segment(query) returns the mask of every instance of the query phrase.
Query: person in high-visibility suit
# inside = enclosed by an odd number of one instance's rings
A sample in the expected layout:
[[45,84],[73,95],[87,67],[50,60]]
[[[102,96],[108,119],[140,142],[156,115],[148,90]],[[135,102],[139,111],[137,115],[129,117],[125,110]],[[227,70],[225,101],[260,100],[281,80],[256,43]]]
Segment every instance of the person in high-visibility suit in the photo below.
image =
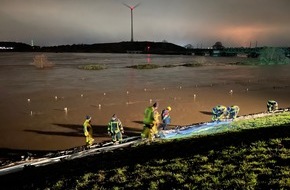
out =
[[119,120],[115,114],[114,114],[108,124],[108,129],[107,127],[108,134],[112,137],[112,141],[114,144],[118,144],[122,142],[122,135],[124,132],[124,130],[121,122],[120,119]]
[[154,137],[159,137],[158,130],[159,127],[161,122],[160,121],[159,119],[161,115],[159,113],[157,110],[157,108],[154,112],[154,116],[153,129],[153,133]]
[[269,112],[273,112],[277,110],[278,110],[278,102],[274,100],[268,100],[267,105],[267,111]]
[[227,110],[227,115],[228,119],[236,119],[236,118],[238,114],[240,109],[239,106],[235,105],[228,107]]
[[156,102],[151,106],[147,107],[144,112],[144,116],[143,123],[144,123],[143,130],[141,134],[142,139],[149,139],[149,141],[152,141],[154,139],[154,135],[158,133],[157,127],[159,124],[159,119],[158,119],[160,115],[157,110],[158,108],[158,103]]
[[83,125],[83,128],[84,134],[86,138],[86,146],[89,147],[93,144],[94,141],[93,136],[93,129],[91,123],[91,118],[90,116],[86,116],[86,119]]
[[221,120],[226,118],[227,112],[227,107],[226,107],[222,105],[219,105],[215,107],[212,110],[212,115],[213,113],[212,120],[213,121],[221,121]]

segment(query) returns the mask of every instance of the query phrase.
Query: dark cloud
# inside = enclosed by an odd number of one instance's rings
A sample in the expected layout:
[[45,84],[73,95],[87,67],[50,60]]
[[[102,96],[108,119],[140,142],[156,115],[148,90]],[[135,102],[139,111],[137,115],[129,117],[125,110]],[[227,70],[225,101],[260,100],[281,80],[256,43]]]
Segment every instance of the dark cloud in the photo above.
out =
[[183,45],[190,43],[194,45],[201,44],[204,46],[211,46],[217,41],[222,41],[225,45],[232,46],[245,46],[251,42],[259,41],[259,45],[290,46],[290,28],[289,21],[290,15],[288,9],[290,4],[289,0],[211,0],[103,0],[0,0],[1,4],[0,9],[0,22],[1,26],[0,33],[0,41],[22,41],[28,43],[33,39],[35,44],[40,45],[56,45],[63,44],[113,42],[130,40],[130,9],[122,4],[125,3],[131,6],[141,3],[134,11],[134,39],[141,41],[145,40],[154,41],[160,41],[164,40],[178,44]]

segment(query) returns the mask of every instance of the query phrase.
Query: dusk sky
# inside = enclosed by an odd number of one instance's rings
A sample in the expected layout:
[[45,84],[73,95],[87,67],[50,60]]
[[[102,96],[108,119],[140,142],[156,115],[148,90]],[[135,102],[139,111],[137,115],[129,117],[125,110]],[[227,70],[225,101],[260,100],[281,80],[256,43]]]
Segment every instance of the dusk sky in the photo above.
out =
[[165,41],[177,44],[183,46],[187,44],[191,44],[195,47],[207,47],[211,46],[218,41],[222,42],[224,46],[228,47],[232,46],[237,47],[255,45],[257,40],[258,46],[290,46],[290,0],[0,0],[0,41],[13,41],[22,42],[30,44],[32,39],[35,45],[41,46],[102,43],[130,41],[130,9],[122,3],[132,6],[141,3],[134,11],[134,41]]

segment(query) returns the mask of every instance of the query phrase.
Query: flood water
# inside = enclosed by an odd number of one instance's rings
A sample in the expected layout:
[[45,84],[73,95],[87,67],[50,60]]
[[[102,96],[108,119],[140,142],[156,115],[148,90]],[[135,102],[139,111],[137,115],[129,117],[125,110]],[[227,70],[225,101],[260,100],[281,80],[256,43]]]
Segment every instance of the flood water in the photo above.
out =
[[[181,125],[211,120],[210,112],[212,107],[218,104],[238,104],[243,108],[240,113],[245,114],[264,110],[266,99],[276,99],[281,107],[290,107],[290,69],[290,65],[262,66],[251,66],[231,65],[227,63],[235,63],[244,61],[249,58],[236,57],[232,58],[206,57],[175,55],[112,54],[80,53],[45,53],[47,59],[53,63],[55,67],[48,69],[38,69],[32,65],[33,58],[40,53],[0,53],[0,119],[1,123],[0,130],[0,148],[31,149],[61,149],[82,145],[84,140],[82,132],[82,124],[85,115],[92,115],[95,134],[97,141],[107,140],[106,131],[106,126],[112,114],[117,113],[127,129],[128,135],[138,135],[143,127],[141,123],[145,107],[156,101],[161,103],[160,110],[168,105],[172,106],[172,125]],[[125,67],[139,64],[180,65],[194,62],[202,63],[206,66],[196,67],[162,67],[157,69],[139,70]],[[78,65],[99,64],[104,65],[107,69],[97,71],[79,70]],[[234,93],[229,95],[231,89]],[[68,113],[63,109],[68,108]]]
[[[70,89],[81,88],[85,90],[113,91],[121,89],[135,89],[184,86],[185,87],[193,87],[197,85],[202,86],[204,85],[237,82],[245,82],[251,80],[267,80],[271,82],[279,80],[278,85],[281,82],[287,85],[290,77],[289,71],[290,67],[288,65],[276,66],[265,66],[261,67],[253,66],[216,66],[215,63],[235,63],[247,58],[221,58],[186,56],[145,55],[141,54],[109,54],[61,53],[45,54],[49,60],[55,64],[53,69],[40,70],[34,68],[32,64],[35,54],[29,53],[2,53],[0,56],[0,84],[3,90],[15,93],[20,92],[29,92],[51,88],[58,89]],[[183,67],[162,68],[149,70],[138,70],[126,68],[126,66],[151,63],[161,65],[181,65],[187,63],[192,63],[196,61],[212,64],[210,66],[193,68]],[[89,71],[78,69],[78,65],[96,64],[105,65],[107,69],[99,71]]]

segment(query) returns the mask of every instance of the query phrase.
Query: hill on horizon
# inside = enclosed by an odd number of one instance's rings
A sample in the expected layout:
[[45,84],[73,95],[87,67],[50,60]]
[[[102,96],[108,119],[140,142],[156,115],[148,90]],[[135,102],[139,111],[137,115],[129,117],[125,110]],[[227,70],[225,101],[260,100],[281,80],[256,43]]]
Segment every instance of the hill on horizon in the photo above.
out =
[[164,42],[137,41],[135,42],[124,42],[106,43],[84,44],[63,45],[53,46],[42,46],[44,47],[36,46],[32,46],[24,43],[16,42],[0,42],[0,51],[9,52],[50,52],[75,52],[98,53],[134,53],[167,54],[187,54],[186,48],[177,45],[172,43]]

